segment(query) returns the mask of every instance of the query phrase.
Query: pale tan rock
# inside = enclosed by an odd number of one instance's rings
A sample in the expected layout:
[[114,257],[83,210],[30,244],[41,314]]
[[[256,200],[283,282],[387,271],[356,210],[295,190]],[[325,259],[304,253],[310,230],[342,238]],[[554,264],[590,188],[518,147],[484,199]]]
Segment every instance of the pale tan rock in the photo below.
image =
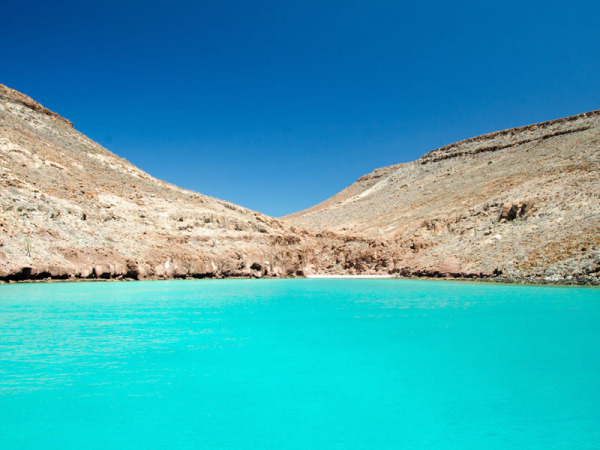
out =
[[[460,271],[464,275],[505,273],[514,279],[539,278],[548,273],[572,274],[582,282],[597,282],[600,269],[596,259],[600,253],[600,110],[579,115],[476,137],[437,149],[412,162],[377,169],[323,203],[283,218],[288,223],[320,233],[328,231],[381,240],[394,249],[394,268],[406,274]],[[460,259],[461,265],[449,264],[452,257]]]
[[600,272],[599,192],[600,130],[598,111],[527,127],[493,133],[452,144],[429,153],[414,162],[377,169],[322,204],[280,220],[159,181],[76,131],[71,123],[22,94],[0,84],[0,281],[55,278],[107,279],[190,278],[238,276],[249,277],[293,277],[308,274],[396,274],[408,276],[496,276],[501,273],[513,279],[568,280],[595,283]]
[[345,258],[353,258],[353,253],[342,237],[331,234],[326,240],[316,238],[314,233],[298,230],[278,220],[233,204],[180,188],[156,179],[115,155],[75,130],[72,124],[23,94],[0,85],[0,280],[39,278],[167,278],[240,276],[251,277],[274,276],[297,276],[308,262],[320,266],[313,249],[327,243],[345,250],[340,265],[333,267],[324,257],[325,265],[321,270],[344,271]]

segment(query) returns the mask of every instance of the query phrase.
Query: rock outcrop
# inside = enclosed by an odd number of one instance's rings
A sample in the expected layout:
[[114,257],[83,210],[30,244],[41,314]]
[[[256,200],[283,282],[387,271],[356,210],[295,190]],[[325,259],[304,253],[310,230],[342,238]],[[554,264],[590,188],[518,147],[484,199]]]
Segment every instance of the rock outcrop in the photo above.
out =
[[393,250],[392,269],[406,275],[490,276],[506,280],[598,283],[600,268],[600,110],[575,116],[475,137],[431,151],[416,161],[375,170],[330,199],[304,211],[283,218],[286,222],[320,232],[326,231],[377,239]]

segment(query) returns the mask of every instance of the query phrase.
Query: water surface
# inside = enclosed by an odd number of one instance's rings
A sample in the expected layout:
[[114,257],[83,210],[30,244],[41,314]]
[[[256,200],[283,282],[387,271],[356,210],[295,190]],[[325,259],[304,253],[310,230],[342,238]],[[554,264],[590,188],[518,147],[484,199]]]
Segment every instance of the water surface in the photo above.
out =
[[131,448],[262,449],[600,449],[600,293],[599,289],[501,285],[405,280],[205,280],[114,283],[0,285],[0,449],[127,449]]

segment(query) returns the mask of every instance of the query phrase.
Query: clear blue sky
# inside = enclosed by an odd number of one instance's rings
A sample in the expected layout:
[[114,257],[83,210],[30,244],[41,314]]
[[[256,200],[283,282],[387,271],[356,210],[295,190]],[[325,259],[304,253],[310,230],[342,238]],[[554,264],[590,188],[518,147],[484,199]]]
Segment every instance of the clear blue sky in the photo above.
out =
[[76,128],[109,149],[160,179],[276,216],[300,210],[324,200],[377,167],[409,161],[437,147],[483,133],[569,115],[600,108],[600,1],[576,1],[339,1],[101,1],[11,1],[3,2],[0,32],[0,82],[25,93],[74,122]]

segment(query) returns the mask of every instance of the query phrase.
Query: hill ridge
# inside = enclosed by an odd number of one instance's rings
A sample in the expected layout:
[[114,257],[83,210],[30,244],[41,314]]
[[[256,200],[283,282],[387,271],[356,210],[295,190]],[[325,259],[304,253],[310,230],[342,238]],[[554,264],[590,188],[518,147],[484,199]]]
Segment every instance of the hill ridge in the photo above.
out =
[[61,116],[57,113],[45,107],[30,97],[16,90],[1,84],[0,85],[0,100],[19,103],[34,111],[39,112],[48,116],[73,128],[73,123],[67,119]]
[[597,280],[600,263],[600,111],[596,110],[573,116],[486,134],[438,148],[413,161],[376,169],[330,198],[308,209],[283,217],[286,222],[320,232],[338,232],[385,240],[402,255],[395,263],[401,270],[412,274],[415,269],[434,270],[440,266],[464,273],[500,271],[518,280],[524,276],[555,280],[567,280],[589,276]]

